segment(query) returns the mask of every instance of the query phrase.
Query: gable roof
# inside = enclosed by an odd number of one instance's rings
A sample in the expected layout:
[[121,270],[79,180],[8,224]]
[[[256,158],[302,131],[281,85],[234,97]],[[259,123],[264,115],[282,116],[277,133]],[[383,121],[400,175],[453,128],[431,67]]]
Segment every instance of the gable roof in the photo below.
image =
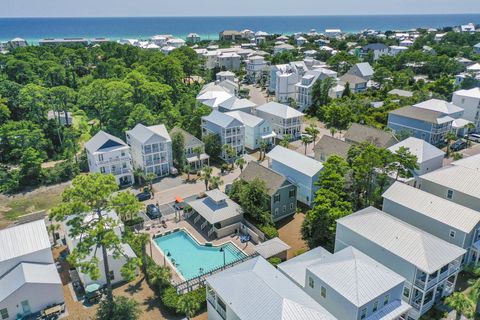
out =
[[254,127],[263,123],[265,120],[252,114],[241,111],[230,111],[232,112],[227,112],[226,114],[233,117],[238,120],[243,124],[246,126],[250,127]]
[[396,273],[360,251],[350,246],[326,257],[317,263],[307,267],[308,270],[345,298],[358,307],[363,305],[384,294],[396,286],[403,283],[405,279]]
[[159,125],[149,126],[145,126],[139,122],[132,130],[127,131],[127,133],[130,137],[134,137],[137,140],[142,144],[148,141],[152,136],[157,135],[163,138],[168,141],[172,141],[171,140],[170,136],[164,124]]
[[456,203],[400,182],[395,182],[391,187],[384,192],[383,197],[404,207],[412,210],[449,226],[467,233],[471,232],[480,222],[480,212],[463,206]]
[[227,110],[232,111],[239,110],[237,109],[253,108],[257,105],[251,101],[247,99],[240,99],[234,96],[220,103],[219,104],[218,106]]
[[304,114],[298,110],[294,109],[287,105],[272,101],[267,103],[260,106],[255,110],[260,111],[267,113],[278,116],[284,119],[286,119],[305,116],[304,115]]
[[343,75],[339,78],[344,84],[348,83],[352,85],[367,83],[368,81],[363,78],[353,74],[348,74],[348,73]]
[[268,194],[271,196],[277,192],[277,191],[288,179],[280,174],[271,169],[261,165],[254,161],[250,161],[242,172],[240,173],[239,178],[247,182],[250,182],[257,178],[265,182],[268,189]]
[[430,123],[438,124],[446,122],[453,121],[454,119],[448,116],[444,116],[441,112],[437,111],[430,110],[422,108],[418,108],[410,106],[407,106],[390,111],[389,114],[397,115],[400,116],[412,119],[423,121]]
[[453,95],[465,96],[466,97],[479,98],[480,100],[480,87],[474,87],[474,88],[466,90],[459,90],[454,92]]
[[170,130],[170,136],[172,136],[177,133],[183,134],[185,147],[201,145],[203,145],[203,142],[199,139],[193,135],[179,127],[175,127]]
[[480,199],[480,171],[461,165],[454,165],[452,166],[444,167],[423,175],[419,177],[423,180],[429,181],[443,186],[447,188],[455,190],[471,196]]
[[301,173],[311,177],[315,176],[318,172],[322,170],[323,164],[318,161],[301,154],[295,151],[276,145],[268,154],[267,152],[267,157]]
[[410,137],[388,148],[390,151],[395,152],[402,147],[408,148],[410,153],[417,157],[417,163],[422,163],[432,159],[445,156],[445,152],[441,150],[427,142],[422,139],[417,138],[413,137]]
[[435,111],[441,112],[443,114],[447,115],[459,112],[462,112],[464,109],[455,105],[452,103],[443,100],[437,99],[430,99],[414,105],[413,106],[413,107],[425,109]]
[[0,262],[8,260],[46,249],[49,249],[51,246],[44,219],[41,219],[33,222],[23,224],[0,230]]
[[344,137],[347,142],[361,143],[367,141],[374,143],[378,146],[383,147],[388,147],[392,145],[398,141],[391,132],[389,132],[379,129],[355,123],[352,123],[349,129],[345,133]]
[[256,257],[207,278],[207,282],[239,319],[246,320],[314,320],[335,319],[331,314],[306,293],[275,268],[262,257]]
[[368,62],[364,62],[360,63],[357,63],[356,65],[363,77],[373,76],[374,72],[373,68],[371,66]]
[[225,113],[220,112],[216,110],[213,110],[209,115],[205,116],[202,117],[202,120],[208,121],[217,125],[223,128],[226,128],[232,126],[241,126],[243,125],[240,121],[233,117]]
[[352,145],[351,143],[341,140],[335,138],[324,134],[316,144],[314,148],[315,154],[320,153],[324,153],[328,157],[332,155],[337,155],[345,159],[347,158],[349,149]]
[[413,92],[405,90],[399,89],[392,89],[386,94],[393,95],[397,95],[401,97],[411,97],[413,96]]
[[373,207],[368,207],[342,218],[337,220],[337,224],[349,229],[357,234],[406,261],[427,273],[432,273],[463,255],[466,251],[463,249],[434,236]]
[[127,145],[123,140],[101,130],[90,139],[90,140],[85,143],[85,147],[90,153],[94,153],[102,149],[106,149],[114,147],[122,147]]

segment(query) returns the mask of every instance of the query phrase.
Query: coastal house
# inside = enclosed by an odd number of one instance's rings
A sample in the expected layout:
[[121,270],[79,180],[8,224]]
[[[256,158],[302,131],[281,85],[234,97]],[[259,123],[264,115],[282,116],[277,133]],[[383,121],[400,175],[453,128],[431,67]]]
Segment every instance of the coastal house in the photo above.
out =
[[[214,110],[207,116],[202,116],[202,137],[212,134],[215,134],[219,136],[222,147],[221,158],[227,161],[233,161],[245,153],[245,127],[242,122],[227,114]],[[225,145],[229,145],[235,150],[236,154],[233,158],[230,157],[224,147]]]
[[361,57],[364,58],[371,52],[372,52],[373,58],[374,61],[378,60],[381,56],[386,55],[389,53],[389,47],[382,43],[371,43],[367,45],[366,45],[361,48]]
[[363,78],[359,76],[347,73],[346,73],[339,78],[339,84],[343,85],[345,87],[348,82],[350,89],[351,93],[359,93],[363,92],[367,90],[367,85],[368,81]]
[[125,142],[118,138],[101,130],[94,136],[90,140],[85,143],[85,148],[89,169],[90,172],[94,172],[114,175],[117,184],[121,186],[125,186],[133,184],[134,180],[132,164],[132,158],[130,152],[130,147]]
[[28,44],[26,40],[22,38],[17,37],[8,41],[8,46],[13,49],[21,47],[26,47]]
[[476,54],[480,54],[480,43],[477,43],[477,44],[473,46],[473,49]]
[[304,61],[295,61],[288,64],[276,65],[271,67],[270,72],[270,80],[268,89],[270,93],[275,93],[276,100],[281,103],[289,102],[289,99],[296,99],[296,85],[301,79],[308,69]]
[[236,71],[240,70],[241,61],[241,57],[238,53],[234,52],[225,52],[218,54],[216,57],[217,60],[216,65],[217,66],[221,69],[231,70]]
[[452,103],[457,106],[463,109],[464,111],[462,118],[472,122],[475,126],[474,132],[478,132],[480,129],[480,87],[476,87],[471,89],[465,90],[459,90],[454,92],[452,98]]
[[352,144],[360,144],[364,142],[369,142],[373,144],[378,147],[386,148],[391,146],[397,143],[398,141],[392,133],[379,129],[355,123],[352,123],[349,129],[345,132],[344,136],[345,142]]
[[462,259],[466,251],[462,248],[452,244],[373,207],[369,207],[337,220],[337,224],[335,244],[335,253],[349,246],[353,246],[367,255],[406,279],[403,291],[403,299],[413,307],[409,312],[408,316],[413,319],[417,319],[431,309],[434,303],[439,302],[442,298],[451,294],[454,290]]
[[201,38],[197,33],[189,33],[186,38],[186,42],[194,44],[200,42]]
[[88,46],[89,42],[88,43],[88,39],[80,37],[71,37],[67,38],[47,38],[39,40],[39,46],[77,46],[79,45],[84,46]]
[[[90,254],[85,260],[89,260],[95,257],[98,261],[99,276],[98,279],[94,279],[87,273],[81,271],[81,269],[77,269],[79,278],[83,285],[85,287],[91,284],[97,284],[103,287],[107,282],[107,275],[110,279],[112,284],[122,283],[127,280],[122,276],[121,271],[122,267],[127,263],[128,259],[134,259],[136,256],[129,244],[123,243],[118,244],[123,254],[117,255],[117,253],[112,250],[107,250],[107,257],[109,269],[106,276],[103,261],[104,257],[101,249],[100,249],[95,242],[90,248]],[[68,249],[71,253],[80,243],[84,234],[80,234],[74,237],[69,233],[72,227],[68,222],[78,217],[74,216],[69,216],[64,222],[65,238]],[[116,213],[111,211],[101,213],[105,220],[110,220],[117,225],[113,226],[113,230],[117,236],[121,238],[124,231],[124,226],[121,222]],[[82,224],[88,224],[91,220],[96,218],[96,213],[85,214]]]
[[367,62],[362,62],[364,63],[358,63],[353,66],[350,69],[346,74],[358,76],[366,81],[369,81],[373,77],[374,71],[371,65]]
[[413,137],[410,137],[388,148],[391,152],[395,153],[397,151],[402,147],[406,148],[413,155],[417,157],[417,161],[418,169],[414,169],[412,173],[415,178],[426,173],[434,171],[442,167],[443,165],[443,160],[445,156],[445,152],[441,150],[430,144],[424,140]]
[[313,148],[315,160],[322,162],[327,161],[330,156],[335,155],[347,160],[348,155],[348,151],[353,144],[327,135],[323,135]]
[[308,40],[305,37],[301,36],[297,38],[296,41],[296,45],[298,46],[302,46],[306,44],[307,42],[308,44]]
[[220,82],[227,81],[235,82],[235,73],[234,73],[230,71],[221,71],[216,74],[216,81]]
[[256,108],[255,112],[256,116],[262,118],[270,123],[274,133],[276,134],[278,139],[282,139],[286,135],[291,135],[292,139],[297,139],[300,137],[302,130],[304,114],[301,112],[286,105],[275,102],[269,102]]
[[209,165],[209,155],[205,153],[205,147],[204,143],[193,135],[186,131],[178,127],[174,127],[169,133],[172,138],[176,134],[180,134],[183,136],[184,140],[186,164],[188,164],[193,171],[197,171],[201,169],[206,165]]
[[186,218],[192,220],[194,224],[207,234],[208,237],[212,239],[222,238],[229,235],[233,234],[236,230],[240,230],[240,224],[243,220],[243,210],[239,205],[218,189],[214,189],[205,192],[205,197],[193,200],[187,200],[188,209],[185,214]]
[[205,85],[196,97],[196,101],[203,104],[208,106],[215,110],[217,109],[219,104],[235,96],[235,87],[239,87],[234,83],[231,85],[227,84],[230,80],[224,80],[220,83],[212,82]]
[[59,125],[64,126],[69,126],[73,124],[73,116],[71,112],[49,110],[47,114],[47,119],[52,119],[56,121]]
[[252,114],[254,110],[257,105],[253,102],[247,99],[241,99],[236,97],[232,97],[218,104],[218,111],[223,112],[240,111],[245,113]]
[[255,150],[259,149],[262,142],[266,142],[267,146],[272,146],[276,137],[276,133],[272,131],[271,125],[269,121],[258,117],[249,113],[241,111],[233,111],[225,113],[228,115],[238,120],[244,125],[245,143],[244,142],[245,147],[251,150]]
[[399,54],[408,50],[408,48],[404,46],[398,46],[394,45],[389,47],[389,55],[394,56],[398,55]]
[[295,49],[295,47],[294,46],[287,43],[283,43],[281,44],[275,45],[273,49],[273,54],[276,55],[285,52],[291,51]]
[[221,32],[220,31],[219,38],[222,41],[233,41],[238,40],[243,38],[243,36],[241,32],[234,30],[225,30]]
[[464,256],[462,263],[466,265],[471,264],[478,264],[480,257],[480,212],[463,206],[444,198],[396,181],[383,195],[383,211],[397,218],[432,234],[437,237],[457,246],[464,248],[467,252]]
[[409,98],[413,97],[413,93],[414,92],[405,90],[397,89],[393,89],[386,93],[388,94],[386,95],[395,96],[407,98]]
[[44,220],[43,219],[0,230],[0,319],[13,320],[31,316],[51,306],[64,304],[63,286],[54,261],[51,250],[51,245]]
[[165,125],[144,126],[143,124],[137,124],[134,128],[126,132],[127,143],[130,147],[134,169],[140,169],[146,174],[153,173],[159,177],[167,176],[172,173],[176,173],[176,169],[173,167],[172,142]]
[[324,80],[327,78],[334,78],[336,83],[337,72],[324,68],[316,68],[316,69],[308,71],[304,74],[299,82],[295,85],[297,94],[296,101],[300,109],[302,110],[312,105],[312,89],[315,83],[319,80]]
[[337,38],[343,35],[341,29],[325,29],[325,31],[324,33],[326,37],[331,38]]
[[266,61],[264,57],[258,55],[254,55],[245,60],[246,78],[247,78],[249,83],[256,83],[261,79],[264,74],[268,72],[268,62]]
[[[480,211],[480,188],[478,182],[480,178],[480,172],[478,169],[478,161],[476,165],[477,169],[472,162],[459,162],[461,164],[455,164],[441,168],[432,172],[423,175],[419,177],[418,186],[420,189],[477,211]],[[478,157],[471,160],[479,161]]]
[[255,320],[259,319],[282,320],[332,320],[336,318],[278,270],[262,257],[255,257],[240,264],[208,277],[206,281],[208,320]]
[[412,306],[402,300],[403,289],[405,279],[393,271],[353,247],[349,246],[332,254],[320,247],[314,249],[291,259],[278,265],[278,269],[293,281],[316,301],[338,319],[406,319],[406,315]]
[[275,171],[284,176],[292,183],[297,186],[297,200],[309,206],[312,205],[318,187],[316,184],[320,173],[323,168],[322,163],[311,158],[289,149],[277,145],[274,149],[267,153],[270,168]]
[[269,210],[272,216],[273,222],[276,222],[284,218],[295,214],[297,206],[297,187],[284,176],[269,168],[263,166],[251,160],[239,176],[239,179],[248,182],[250,182],[257,178],[265,182],[268,190],[269,202]]

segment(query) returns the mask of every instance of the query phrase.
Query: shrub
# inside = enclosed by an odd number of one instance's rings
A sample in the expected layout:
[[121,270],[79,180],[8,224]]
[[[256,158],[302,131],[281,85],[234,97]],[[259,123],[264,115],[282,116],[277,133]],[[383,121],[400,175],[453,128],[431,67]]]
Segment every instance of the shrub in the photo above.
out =
[[280,258],[276,257],[272,257],[267,260],[275,267],[282,262],[282,260]]
[[197,313],[206,303],[206,292],[205,288],[201,287],[194,290],[183,295],[177,294],[176,290],[173,286],[169,286],[162,291],[161,298],[162,302],[167,308],[173,312],[178,313],[179,307],[179,302],[181,297],[188,296],[197,302],[199,309],[194,311]]
[[268,239],[272,239],[273,238],[278,237],[279,234],[277,229],[272,225],[261,225],[259,228],[265,235]]

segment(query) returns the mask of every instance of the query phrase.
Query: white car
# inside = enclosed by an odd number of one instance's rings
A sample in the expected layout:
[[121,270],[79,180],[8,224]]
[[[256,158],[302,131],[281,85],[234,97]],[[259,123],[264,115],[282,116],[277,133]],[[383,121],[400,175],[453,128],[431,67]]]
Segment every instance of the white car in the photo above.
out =
[[470,134],[468,137],[469,140],[472,141],[479,143],[480,143],[480,134]]

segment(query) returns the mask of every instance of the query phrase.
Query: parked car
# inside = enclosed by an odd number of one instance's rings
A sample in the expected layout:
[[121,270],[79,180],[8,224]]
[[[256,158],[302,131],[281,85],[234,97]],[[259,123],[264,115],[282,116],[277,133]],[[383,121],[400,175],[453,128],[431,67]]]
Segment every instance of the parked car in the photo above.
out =
[[459,151],[465,148],[466,148],[467,145],[465,141],[461,139],[457,139],[450,147],[450,150],[453,151]]
[[149,192],[144,192],[146,191],[142,192],[136,195],[137,199],[140,201],[145,201],[150,199],[151,197],[151,193]]
[[469,136],[469,140],[472,141],[479,143],[480,143],[480,134],[470,134]]
[[151,219],[157,219],[161,216],[159,208],[155,205],[153,204],[149,204],[148,206],[147,204],[146,212],[147,216]]

